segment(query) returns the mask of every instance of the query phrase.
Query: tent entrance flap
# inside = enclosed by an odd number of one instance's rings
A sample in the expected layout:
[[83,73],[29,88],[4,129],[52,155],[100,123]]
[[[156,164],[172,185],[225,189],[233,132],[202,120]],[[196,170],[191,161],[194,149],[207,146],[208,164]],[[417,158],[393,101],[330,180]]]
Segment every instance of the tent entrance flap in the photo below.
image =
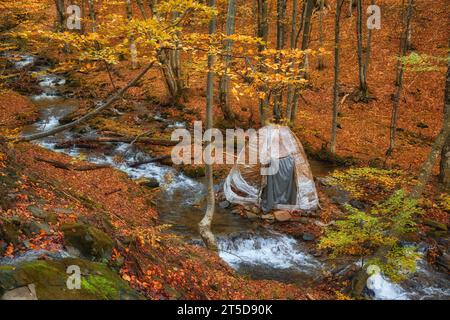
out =
[[295,179],[295,161],[292,156],[288,156],[279,160],[279,169],[276,174],[267,176],[267,181],[261,196],[261,207],[264,212],[268,212],[273,209],[275,205],[279,204],[286,205],[296,205],[297,189]]

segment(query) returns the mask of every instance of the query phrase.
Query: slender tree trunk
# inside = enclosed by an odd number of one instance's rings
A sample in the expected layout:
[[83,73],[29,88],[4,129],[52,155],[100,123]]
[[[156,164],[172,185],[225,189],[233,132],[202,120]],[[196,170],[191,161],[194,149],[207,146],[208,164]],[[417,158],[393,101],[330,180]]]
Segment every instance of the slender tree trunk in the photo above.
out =
[[338,109],[339,85],[339,75],[340,61],[339,57],[340,45],[340,16],[343,3],[343,0],[337,0],[336,3],[335,29],[335,40],[334,61],[334,75],[333,98],[332,123],[330,150],[332,154],[336,154],[337,123]]
[[94,32],[95,33],[97,29],[97,25],[95,7],[95,1],[93,0],[88,0],[89,8],[89,13],[91,21],[92,26],[91,27],[92,32]]
[[[264,41],[264,44],[258,45],[258,51],[261,52],[266,49],[266,45],[268,38],[268,5],[267,0],[258,0],[258,15],[257,13],[258,21],[257,27],[258,29],[258,37]],[[259,98],[259,106],[260,120],[261,126],[264,126],[266,121],[266,112],[268,105],[268,100],[267,96],[263,98]],[[258,67],[259,72],[265,72],[264,68],[261,63]],[[263,85],[259,90],[264,92],[267,94],[267,87]]]
[[450,192],[450,136],[448,136],[445,143],[441,153],[440,169],[440,173],[439,177],[440,181],[442,184],[444,189],[448,192]]
[[143,20],[147,20],[147,14],[145,10],[144,4],[143,4],[142,0],[136,0],[136,2],[138,6],[142,16],[145,19]]
[[[315,4],[315,0],[305,0],[305,5],[302,20],[302,27],[303,33],[301,45],[301,50],[304,51],[308,49],[310,40],[311,30],[311,22],[313,11]],[[300,89],[297,87],[294,91],[293,104],[293,111],[291,115],[291,121],[293,121],[298,110],[298,106],[300,94]],[[303,62],[298,66],[304,70],[302,73],[302,78],[309,79],[309,71],[308,73],[309,65],[309,56],[305,55]]]
[[[291,23],[290,46],[291,50],[296,48],[296,42],[297,22],[298,0],[293,0],[292,9]],[[292,114],[292,110],[294,95],[295,91],[293,85],[289,85],[288,89],[287,100],[286,115],[286,119],[287,119],[291,120]],[[292,70],[294,61],[290,60],[291,65],[290,70],[291,68]]]
[[[232,41],[227,39],[225,42],[225,49],[226,55],[224,58],[224,73],[220,80],[219,104],[222,110],[225,120],[234,120],[234,115],[231,110],[229,93],[230,79],[228,72],[229,65],[231,61],[231,57],[228,55],[231,55]],[[228,8],[226,26],[226,35],[229,36],[235,33],[235,28],[236,4],[236,0],[228,0]]]
[[[323,21],[324,17],[324,4],[325,0],[319,0],[320,2],[319,21],[319,47],[323,49],[324,39]],[[324,66],[323,55],[319,53],[318,58],[318,70],[323,70]]]
[[363,61],[363,35],[362,31],[363,19],[363,11],[362,0],[356,0],[357,8],[357,21],[356,25],[357,43],[357,53],[359,82],[359,86],[355,96],[354,101],[357,102],[361,101],[364,102],[368,102],[369,95],[368,92],[368,88],[366,78],[365,65],[365,61]]
[[56,28],[57,32],[63,32],[65,28],[65,1],[63,0],[55,0],[56,12],[56,17],[57,19],[56,24]]
[[349,0],[348,15],[350,17],[352,17],[353,10],[353,6],[354,0]]
[[[129,46],[131,61],[133,70],[138,68],[137,59],[137,49],[135,41],[135,37],[131,31],[128,37],[129,41]],[[126,8],[127,18],[130,22],[133,18],[132,5],[131,0],[126,0]]]
[[406,9],[406,15],[404,29],[402,33],[401,39],[399,60],[397,64],[397,74],[395,83],[396,89],[393,99],[393,106],[391,118],[390,129],[390,144],[388,149],[386,152],[386,158],[390,157],[395,148],[396,140],[396,136],[398,117],[401,94],[403,86],[403,81],[404,67],[401,59],[406,55],[407,51],[407,36],[410,25],[414,0],[409,0],[408,5]]
[[[276,49],[281,51],[284,47],[285,41],[285,27],[286,21],[285,23],[286,15],[286,0],[277,0],[277,30]],[[281,113],[280,106],[282,99],[282,94],[281,89],[276,89],[274,93],[273,106],[273,114],[276,119],[281,119]],[[280,64],[281,60],[280,53],[277,53],[275,60],[275,64]],[[276,72],[281,72],[280,68]]]
[[[428,157],[422,166],[418,177],[418,181],[416,185],[413,189],[410,195],[413,198],[419,198],[421,195],[431,175],[434,166],[440,153],[442,157],[441,162],[441,179],[442,177],[442,167],[444,164],[444,171],[447,170],[447,180],[445,186],[447,190],[449,186],[448,176],[449,164],[449,157],[443,154],[450,152],[448,149],[448,142],[450,138],[450,97],[450,53],[449,55],[448,68],[446,76],[444,103],[444,115],[443,124],[440,132],[434,142]],[[444,144],[447,144],[446,148],[444,148]],[[447,163],[442,164],[443,161]],[[445,178],[445,171],[444,176]]]
[[[207,196],[207,206],[205,215],[199,224],[199,232],[207,248],[211,250],[217,251],[217,245],[215,237],[211,230],[211,226],[215,209],[215,196],[213,186],[213,168],[212,164],[205,164]],[[206,130],[213,128],[213,97],[214,75],[212,69],[214,62],[215,56],[211,54],[208,57],[208,69],[206,93]],[[212,35],[216,33],[216,18],[215,16],[211,18],[209,25],[209,34]],[[215,0],[208,0],[209,6],[215,9]],[[209,140],[207,144],[212,143]]]
[[[363,70],[363,76],[365,80],[366,82],[367,80],[367,76],[370,60],[371,51],[372,41],[372,29],[368,28],[367,42],[366,47],[365,58]],[[370,5],[374,5],[376,1],[372,0]]]

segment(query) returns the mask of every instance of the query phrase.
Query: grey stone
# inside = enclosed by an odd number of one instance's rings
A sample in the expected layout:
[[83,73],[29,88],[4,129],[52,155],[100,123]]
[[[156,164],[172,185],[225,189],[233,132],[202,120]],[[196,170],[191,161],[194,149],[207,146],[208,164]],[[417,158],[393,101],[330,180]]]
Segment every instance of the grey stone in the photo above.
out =
[[48,217],[48,213],[42,209],[38,207],[34,206],[29,206],[28,209],[34,217],[41,219],[46,219]]
[[30,223],[28,228],[29,230],[29,232],[37,234],[41,233],[41,231],[43,231],[48,234],[51,232],[50,226],[49,225],[45,223],[37,222],[34,221]]
[[313,234],[309,233],[305,233],[302,235],[302,239],[305,241],[311,241],[315,240],[315,236]]
[[272,222],[275,218],[274,215],[270,214],[265,214],[260,217],[264,220],[272,220]]
[[36,289],[34,284],[30,284],[30,285],[17,288],[6,292],[1,298],[1,300],[38,300],[36,293]]
[[229,208],[231,204],[230,203],[229,201],[225,200],[223,202],[222,200],[219,204],[219,207],[223,209]]

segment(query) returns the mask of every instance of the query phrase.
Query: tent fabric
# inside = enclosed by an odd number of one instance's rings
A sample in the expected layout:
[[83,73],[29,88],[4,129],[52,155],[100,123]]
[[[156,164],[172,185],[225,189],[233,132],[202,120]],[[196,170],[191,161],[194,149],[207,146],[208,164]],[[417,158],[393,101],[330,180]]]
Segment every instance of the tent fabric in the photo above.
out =
[[[246,143],[243,149],[239,152],[236,163],[232,168],[224,184],[224,195],[229,202],[244,205],[254,204],[260,207],[265,211],[269,209],[288,210],[315,210],[319,203],[316,189],[308,161],[302,145],[298,139],[287,126],[268,125],[258,130],[258,143]],[[261,169],[269,166],[278,160],[278,172],[272,175],[264,175]],[[249,155],[253,152],[258,152],[258,164],[248,164]],[[292,184],[288,183],[291,178]]]

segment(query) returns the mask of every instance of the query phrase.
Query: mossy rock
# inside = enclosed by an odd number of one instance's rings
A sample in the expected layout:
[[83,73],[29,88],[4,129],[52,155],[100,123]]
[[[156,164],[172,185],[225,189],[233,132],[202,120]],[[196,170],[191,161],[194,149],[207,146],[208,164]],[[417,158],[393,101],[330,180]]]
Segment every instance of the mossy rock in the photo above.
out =
[[187,166],[183,166],[182,170],[185,175],[191,178],[197,178],[204,177],[205,175],[205,170],[204,166],[196,165],[198,166],[190,165],[185,165]]
[[106,260],[110,258],[114,244],[113,240],[104,232],[94,227],[78,223],[71,224],[65,224],[61,227],[61,231],[63,232],[66,245],[71,246],[79,250],[81,254],[87,258],[93,259]]
[[[35,285],[38,300],[132,300],[143,299],[140,295],[130,288],[128,284],[104,264],[73,258],[67,258],[59,260],[37,260],[21,264],[17,266],[0,266],[0,294],[2,295],[8,291],[31,284]],[[69,266],[78,266],[81,274],[81,289],[69,289],[67,285],[69,277],[75,273],[67,273]]]
[[6,242],[7,243],[17,244],[19,235],[19,230],[17,226],[11,221],[7,219],[1,218],[0,219],[0,240],[2,240]]

